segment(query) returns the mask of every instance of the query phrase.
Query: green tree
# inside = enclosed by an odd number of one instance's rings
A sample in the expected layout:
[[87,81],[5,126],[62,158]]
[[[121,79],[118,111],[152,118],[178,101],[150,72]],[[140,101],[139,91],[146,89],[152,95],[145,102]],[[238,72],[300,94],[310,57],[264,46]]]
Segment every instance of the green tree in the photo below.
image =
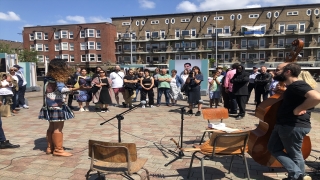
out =
[[25,49],[18,54],[19,60],[21,62],[38,62],[37,55],[38,55],[37,51],[26,49]]
[[0,53],[4,53],[11,54],[13,49],[12,49],[10,45],[5,43],[0,43]]
[[215,64],[216,60],[213,58],[209,58],[209,63],[211,67],[215,66]]

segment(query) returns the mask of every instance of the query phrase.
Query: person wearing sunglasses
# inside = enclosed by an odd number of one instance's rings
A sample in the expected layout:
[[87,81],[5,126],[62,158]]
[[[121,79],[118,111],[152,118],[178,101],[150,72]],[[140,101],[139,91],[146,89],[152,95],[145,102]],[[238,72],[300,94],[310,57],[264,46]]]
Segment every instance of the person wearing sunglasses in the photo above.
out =
[[107,112],[109,112],[108,105],[113,103],[110,95],[111,93],[111,83],[112,83],[111,79],[106,76],[106,72],[104,70],[100,70],[99,72],[99,76],[94,78],[92,81],[91,85],[99,87],[99,90],[94,94],[93,95],[93,103],[97,104],[97,102],[100,106],[101,111],[102,113]]

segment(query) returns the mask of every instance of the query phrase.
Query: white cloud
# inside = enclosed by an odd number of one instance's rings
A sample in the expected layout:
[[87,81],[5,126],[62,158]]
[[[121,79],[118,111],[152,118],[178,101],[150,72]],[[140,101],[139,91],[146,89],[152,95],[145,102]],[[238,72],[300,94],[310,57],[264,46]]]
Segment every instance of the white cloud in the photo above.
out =
[[84,17],[82,16],[67,16],[66,19],[68,21],[73,21],[77,23],[86,23],[86,21]]
[[89,21],[92,22],[111,22],[111,19],[109,18],[104,18],[100,16],[91,16],[93,17],[89,17]]
[[247,5],[246,8],[260,8],[262,6],[259,4],[254,4],[250,5]]
[[153,1],[147,0],[139,0],[140,7],[146,9],[151,9],[155,8],[155,3]]
[[15,13],[11,11],[8,11],[6,15],[6,13],[0,12],[0,20],[13,21],[20,21],[20,19],[19,15],[18,15]]
[[198,8],[195,4],[188,1],[184,1],[179,4],[178,5],[176,8],[178,11],[189,12],[193,12],[197,11]]
[[65,24],[69,23],[65,20],[61,19],[57,21],[57,23],[61,24]]
[[31,27],[35,25],[30,24],[26,24],[22,27]]

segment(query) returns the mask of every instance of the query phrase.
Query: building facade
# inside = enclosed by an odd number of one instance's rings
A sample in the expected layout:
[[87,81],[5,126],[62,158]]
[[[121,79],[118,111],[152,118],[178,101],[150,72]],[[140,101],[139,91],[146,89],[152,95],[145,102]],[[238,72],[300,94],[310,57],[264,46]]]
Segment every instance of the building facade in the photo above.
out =
[[124,17],[116,17],[112,18],[112,23],[116,26],[117,32],[117,36],[114,41],[116,46],[116,56],[118,64],[124,64],[131,63],[131,55],[133,63],[141,64],[165,64],[171,59],[179,60],[192,59],[209,59],[213,58],[218,60],[218,66],[230,65],[235,62],[240,62],[246,67],[258,66],[265,65],[269,67],[274,67],[278,64],[283,61],[292,48],[291,42],[298,38],[303,40],[305,43],[304,49],[300,52],[301,57],[299,59],[301,65],[311,67],[320,67],[320,33],[319,4],[307,4],[303,5],[281,6],[232,10],[187,13]]
[[68,60],[69,64],[72,66],[87,67],[104,66],[116,62],[116,59],[114,51],[115,47],[114,39],[116,36],[116,27],[112,24],[105,22],[101,23],[73,24],[65,25],[37,26],[31,27],[24,27],[23,34],[23,44],[24,48],[33,49],[38,52],[39,67],[44,69],[44,61],[48,61],[55,58],[60,58]]

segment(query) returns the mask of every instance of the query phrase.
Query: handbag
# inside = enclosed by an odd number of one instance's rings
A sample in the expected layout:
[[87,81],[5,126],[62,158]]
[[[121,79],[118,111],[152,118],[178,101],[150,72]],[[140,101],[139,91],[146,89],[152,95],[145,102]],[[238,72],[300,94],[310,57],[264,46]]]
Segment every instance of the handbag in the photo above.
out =
[[10,105],[6,104],[5,106],[4,104],[0,106],[0,109],[1,117],[10,117],[11,115]]
[[[96,94],[99,90],[101,88],[95,85],[93,85],[90,90],[91,93],[94,94]],[[101,81],[100,77],[98,77],[99,81],[100,84],[101,82]]]
[[79,80],[80,76],[78,76],[77,81],[74,85],[74,88],[79,88],[80,87]]

